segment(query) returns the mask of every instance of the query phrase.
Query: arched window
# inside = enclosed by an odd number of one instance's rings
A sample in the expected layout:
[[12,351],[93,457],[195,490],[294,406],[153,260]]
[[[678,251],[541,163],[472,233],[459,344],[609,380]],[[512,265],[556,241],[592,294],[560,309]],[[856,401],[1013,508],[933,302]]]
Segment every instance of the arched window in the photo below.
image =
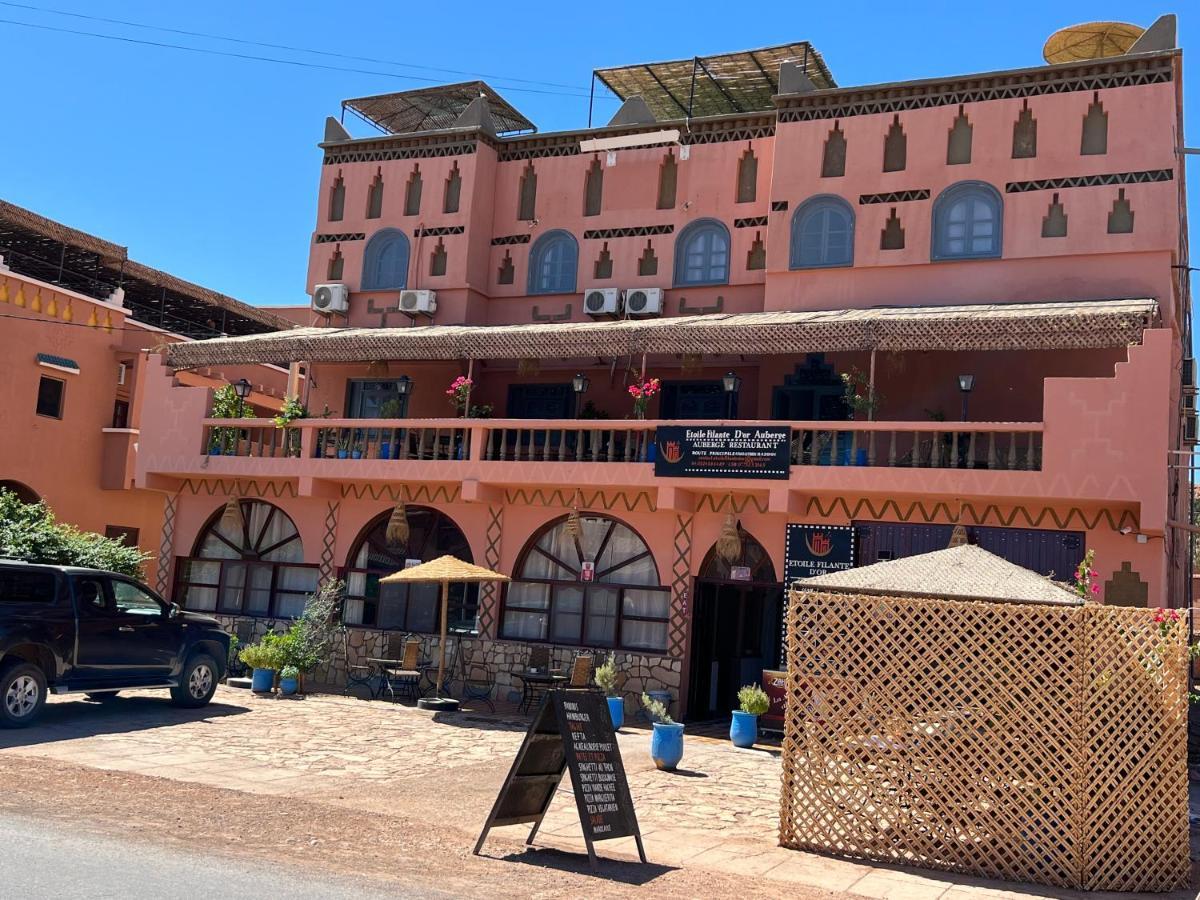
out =
[[[348,559],[345,571],[346,597],[343,618],[344,624],[427,633],[439,632],[440,586],[436,584],[380,584],[380,579],[419,562],[426,562],[448,554],[467,562],[473,561],[468,541],[454,521],[437,509],[409,505],[404,511],[410,531],[406,542],[398,544],[387,541],[387,528],[392,512],[387,510],[367,524],[358,537]],[[452,632],[475,632],[479,585],[450,584],[447,628]]]
[[231,515],[226,505],[220,507],[210,518],[198,536],[192,556],[177,560],[175,598],[185,608],[237,615],[295,618],[302,613],[308,596],[316,590],[319,578],[318,565],[305,563],[301,538],[291,518],[276,506],[259,500],[243,499],[237,502],[240,515]]
[[34,504],[39,502],[41,498],[32,488],[20,482],[12,480],[0,480],[0,490],[6,490],[16,495],[18,501],[23,504]]
[[576,288],[578,246],[574,237],[566,231],[556,230],[545,233],[535,241],[530,252],[530,259],[528,289],[528,294],[553,294],[574,292]]
[[720,285],[729,282],[730,239],[728,229],[720,222],[713,219],[703,219],[688,225],[680,234],[676,241],[674,279],[674,286]]
[[361,286],[361,290],[401,290],[406,287],[409,264],[409,240],[401,230],[388,228],[376,232],[367,243],[365,250]]
[[994,187],[981,182],[962,182],[946,189],[935,201],[933,211],[932,259],[983,258],[1001,256],[1002,222],[1002,199]]
[[702,563],[699,574],[700,578],[721,581],[732,580],[733,571],[735,567],[748,570],[749,577],[736,580],[762,584],[772,584],[777,581],[774,566],[768,553],[758,540],[744,530],[739,521],[737,529],[741,543],[740,554],[731,562],[716,552],[716,545],[710,548]]
[[853,265],[854,235],[854,213],[849,204],[842,198],[830,195],[822,195],[808,200],[799,206],[793,216],[791,229],[790,258],[789,264],[791,269],[846,266]]
[[523,551],[506,595],[500,636],[510,639],[658,651],[665,651],[669,610],[669,590],[661,585],[655,561],[643,539],[624,523],[605,515],[581,515],[579,535],[572,534],[566,517],[553,521],[534,537]]

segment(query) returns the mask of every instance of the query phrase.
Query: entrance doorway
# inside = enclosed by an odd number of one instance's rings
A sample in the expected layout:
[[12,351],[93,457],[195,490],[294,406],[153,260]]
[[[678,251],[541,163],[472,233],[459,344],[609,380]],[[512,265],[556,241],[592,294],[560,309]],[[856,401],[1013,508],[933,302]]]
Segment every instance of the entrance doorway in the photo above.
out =
[[782,584],[776,580],[774,567],[764,547],[738,525],[742,548],[740,556],[731,563],[710,549],[696,578],[692,614],[692,631],[688,701],[688,720],[699,721],[725,716],[737,706],[737,691],[745,684],[760,684],[763,670],[779,668],[783,602]]

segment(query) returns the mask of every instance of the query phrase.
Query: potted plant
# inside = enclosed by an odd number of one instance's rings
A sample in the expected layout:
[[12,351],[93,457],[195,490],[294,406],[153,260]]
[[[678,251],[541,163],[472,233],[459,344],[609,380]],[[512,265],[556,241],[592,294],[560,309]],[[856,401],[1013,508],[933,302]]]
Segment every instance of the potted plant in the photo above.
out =
[[350,456],[354,459],[361,459],[363,455],[363,443],[361,439],[356,439],[351,446]]
[[757,720],[759,716],[765,714],[770,709],[770,701],[764,690],[756,684],[742,686],[738,693],[739,710],[733,710],[730,731],[730,738],[735,747],[748,748],[755,744],[758,734]]
[[[381,437],[379,452],[379,459],[397,459],[399,454],[399,442],[393,444],[394,429],[386,429],[387,439]],[[383,403],[380,408],[380,415],[381,419],[393,420],[401,418],[402,410],[402,404],[398,398],[391,398]]]
[[240,651],[239,657],[244,664],[252,670],[251,690],[257,693],[269,693],[274,686],[275,674],[281,666],[281,654],[278,648],[267,643],[262,643],[249,646]]
[[651,757],[659,770],[674,771],[683,756],[683,746],[684,726],[673,721],[663,703],[643,692],[641,700],[643,707],[654,722],[650,750]]
[[628,392],[633,399],[635,418],[641,420],[645,419],[648,406],[650,399],[659,393],[661,386],[660,378],[652,378],[642,383],[628,386]]
[[619,730],[623,724],[624,700],[618,690],[618,674],[615,662],[615,655],[610,655],[604,663],[595,669],[594,680],[597,687],[605,693],[610,715],[614,730]]
[[283,442],[285,455],[298,458],[301,454],[301,441],[299,432],[291,428],[291,423],[296,420],[308,417],[308,410],[300,401],[298,397],[286,397],[278,413],[273,420],[277,428],[284,429],[284,438]]
[[285,696],[292,696],[297,692],[299,681],[299,669],[294,665],[285,665],[280,672],[280,693]]
[[337,446],[337,459],[346,459],[349,455],[350,443],[350,439],[348,435],[343,435],[338,439]]

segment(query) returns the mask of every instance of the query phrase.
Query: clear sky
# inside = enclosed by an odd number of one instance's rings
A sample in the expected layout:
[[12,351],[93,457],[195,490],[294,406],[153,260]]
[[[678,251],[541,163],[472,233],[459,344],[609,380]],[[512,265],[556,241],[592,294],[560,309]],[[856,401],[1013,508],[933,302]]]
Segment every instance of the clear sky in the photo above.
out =
[[[167,3],[144,0],[0,0],[3,130],[0,140],[0,197],[130,248],[133,258],[255,304],[303,304],[306,262],[315,216],[324,117],[337,114],[342,99],[483,75],[544,132],[585,125],[592,68],[736,50],[807,39],[817,46],[841,86],[1038,65],[1044,38],[1060,27],[1083,21],[1116,20],[1147,26],[1161,13],[1180,12],[1180,46],[1200,30],[1200,13],[1143,2],[1008,0],[1004,3],[876,2],[623,2],[416,3],[376,0]],[[1190,75],[1184,88],[1189,146],[1200,146],[1200,110]],[[300,62],[293,66],[102,38],[68,31]],[[1188,163],[1192,209],[1200,183],[1200,155]],[[197,32],[299,49],[275,49],[179,33]],[[618,104],[598,100],[596,120],[606,121]],[[118,19],[171,32],[79,17]]]

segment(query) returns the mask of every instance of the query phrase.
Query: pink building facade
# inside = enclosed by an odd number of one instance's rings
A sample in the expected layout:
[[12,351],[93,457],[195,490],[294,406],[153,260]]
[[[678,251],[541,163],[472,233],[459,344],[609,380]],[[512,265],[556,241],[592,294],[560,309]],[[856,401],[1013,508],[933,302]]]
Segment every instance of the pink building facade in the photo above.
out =
[[[678,711],[697,717],[728,710],[735,688],[777,665],[784,574],[851,535],[854,565],[941,548],[960,525],[974,542],[1062,581],[1094,550],[1105,603],[1187,606],[1186,484],[1177,474],[1189,404],[1190,303],[1179,265],[1185,256],[1179,50],[1138,47],[1126,57],[925,81],[844,89],[786,67],[768,75],[770,107],[676,120],[651,116],[630,100],[612,125],[577,132],[496,136],[495,101],[459,106],[447,127],[354,139],[333,120],[321,148],[318,215],[307,274],[310,294],[333,285],[333,307],[283,311],[301,330],[176,347],[148,367],[144,399],[165,426],[141,437],[135,484],[164,496],[173,598],[259,630],[294,614],[320,578],[345,577],[350,645],[331,672],[385,650],[390,634],[417,633],[432,651],[439,621],[429,596],[378,588],[381,574],[448,551],[514,576],[513,585],[457,593],[450,618],[460,669],[483,667],[506,694],[531,645],[547,644],[560,662],[583,649],[617,653],[631,697],[645,688],[670,691]],[[304,365],[306,417],[284,436],[266,419],[237,425],[208,418],[212,390],[185,380],[199,365]],[[779,469],[676,472],[663,463],[665,429],[786,429]],[[461,418],[445,392],[456,377],[470,376],[473,417]],[[653,376],[663,385],[639,419],[627,389]],[[223,533],[222,512],[232,497],[243,509],[243,534]],[[410,527],[407,542],[387,541],[387,523],[400,515]],[[874,402],[846,403],[845,377]],[[371,99],[402,106],[410,94]]]

